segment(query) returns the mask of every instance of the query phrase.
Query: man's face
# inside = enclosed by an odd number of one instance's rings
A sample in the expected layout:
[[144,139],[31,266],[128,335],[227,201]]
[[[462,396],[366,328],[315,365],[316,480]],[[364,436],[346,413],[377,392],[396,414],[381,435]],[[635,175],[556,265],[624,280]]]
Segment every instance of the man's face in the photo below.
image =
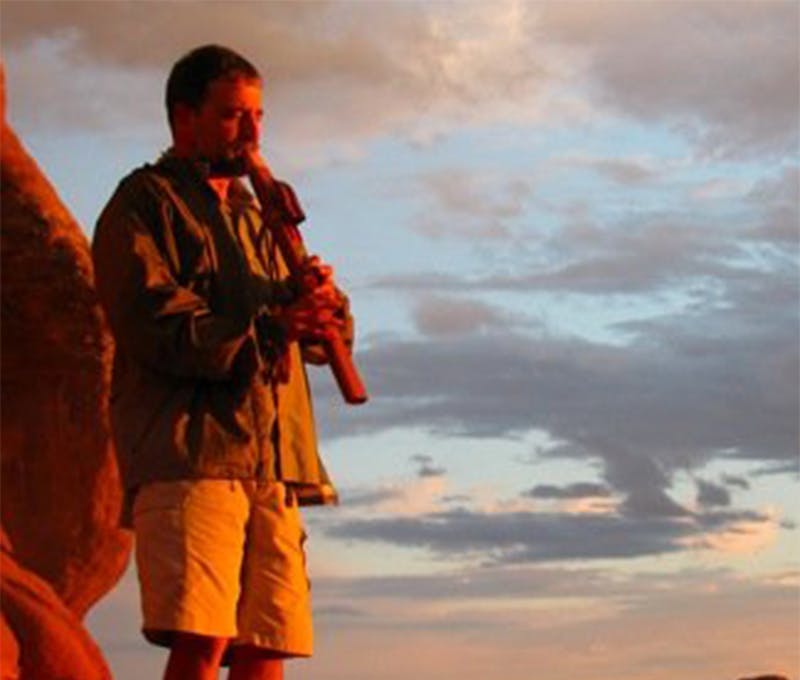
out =
[[209,84],[204,102],[199,109],[190,113],[190,128],[196,157],[210,162],[213,174],[219,176],[235,176],[244,174],[242,154],[246,149],[258,149],[263,115],[261,81],[236,77],[217,79]]

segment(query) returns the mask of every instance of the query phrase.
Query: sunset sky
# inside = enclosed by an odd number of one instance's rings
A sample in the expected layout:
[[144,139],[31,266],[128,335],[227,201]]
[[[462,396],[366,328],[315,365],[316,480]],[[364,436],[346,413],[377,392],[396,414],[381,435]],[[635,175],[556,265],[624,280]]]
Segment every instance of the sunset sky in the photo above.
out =
[[[368,2],[1,2],[0,16],[11,123],[90,237],[97,215],[123,174],[155,157],[170,144],[163,106],[163,85],[172,62],[194,46],[218,41],[247,55],[265,73],[265,152],[275,171],[294,185],[310,218],[304,230],[309,247],[333,265],[358,317],[358,362],[372,397],[367,406],[344,406],[326,369],[312,369],[322,451],[344,502],[306,513],[318,654],[288,666],[288,680],[667,680],[729,680],[773,671],[799,678],[798,371],[799,2]],[[89,625],[119,680],[158,678],[165,656],[140,638],[136,575],[132,571],[89,615]]]

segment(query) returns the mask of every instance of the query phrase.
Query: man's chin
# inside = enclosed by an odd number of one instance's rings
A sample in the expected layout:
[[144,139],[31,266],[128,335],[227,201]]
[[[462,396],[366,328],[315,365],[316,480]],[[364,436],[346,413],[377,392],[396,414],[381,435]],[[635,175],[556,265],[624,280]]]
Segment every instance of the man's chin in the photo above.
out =
[[209,162],[209,173],[211,177],[239,177],[248,174],[244,157],[239,156],[214,160]]

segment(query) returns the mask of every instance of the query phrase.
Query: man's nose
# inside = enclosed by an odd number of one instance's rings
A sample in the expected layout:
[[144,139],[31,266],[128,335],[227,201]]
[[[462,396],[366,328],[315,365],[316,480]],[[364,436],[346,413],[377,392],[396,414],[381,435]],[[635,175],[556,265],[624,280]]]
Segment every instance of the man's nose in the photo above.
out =
[[254,114],[250,115],[244,115],[241,120],[240,135],[245,141],[258,141],[260,133],[260,119]]

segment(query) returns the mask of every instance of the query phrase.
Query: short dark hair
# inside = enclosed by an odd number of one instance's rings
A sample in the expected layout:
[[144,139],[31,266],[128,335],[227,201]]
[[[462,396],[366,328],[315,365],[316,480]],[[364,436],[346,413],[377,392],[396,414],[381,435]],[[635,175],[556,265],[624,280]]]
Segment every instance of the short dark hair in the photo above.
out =
[[249,61],[231,49],[217,45],[211,44],[196,48],[186,54],[174,64],[167,81],[166,90],[166,105],[168,119],[171,127],[176,104],[184,104],[195,110],[199,109],[205,98],[208,86],[211,82],[220,78],[241,76],[247,79],[261,80],[260,73]]

